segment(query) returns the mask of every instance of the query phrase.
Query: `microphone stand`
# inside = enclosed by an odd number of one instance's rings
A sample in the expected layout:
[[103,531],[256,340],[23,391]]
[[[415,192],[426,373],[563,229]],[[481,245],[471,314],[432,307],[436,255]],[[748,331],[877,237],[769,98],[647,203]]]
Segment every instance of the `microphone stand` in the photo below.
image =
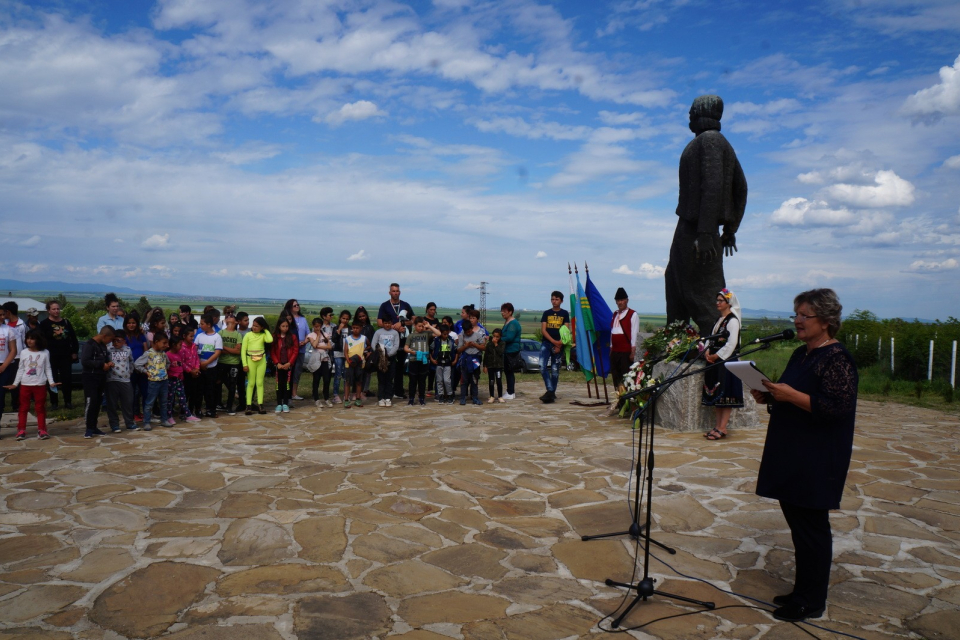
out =
[[[621,614],[610,625],[617,629],[629,613],[641,600],[645,601],[656,595],[701,606],[709,610],[716,608],[715,602],[702,601],[658,590],[654,588],[655,579],[650,576],[650,542],[667,549],[673,555],[676,551],[652,540],[650,536],[652,521],[652,499],[653,477],[655,465],[654,458],[654,437],[657,399],[673,384],[681,379],[700,374],[710,369],[725,365],[725,361],[719,361],[696,371],[688,371],[700,357],[702,353],[691,361],[683,372],[654,386],[650,399],[642,411],[649,444],[646,481],[647,505],[645,525],[639,527],[638,533],[642,533],[644,540],[644,566],[643,578],[636,584],[618,582],[608,578],[604,581],[607,586],[617,586],[638,591],[637,595]],[[639,510],[639,484],[642,473],[638,464],[638,486],[635,499],[634,522],[627,533],[633,533]],[[742,353],[736,352],[737,357],[769,348],[770,343],[763,343],[756,349]],[[593,536],[594,538],[607,536]],[[633,394],[639,395],[640,391]]]

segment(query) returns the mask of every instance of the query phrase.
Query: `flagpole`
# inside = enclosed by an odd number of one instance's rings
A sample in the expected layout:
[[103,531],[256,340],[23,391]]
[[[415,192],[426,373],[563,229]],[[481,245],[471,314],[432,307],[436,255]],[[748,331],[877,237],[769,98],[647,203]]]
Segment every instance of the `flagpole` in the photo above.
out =
[[[587,338],[589,344],[586,346],[591,350],[590,357],[591,365],[590,370],[593,375],[593,381],[597,399],[599,400],[599,388],[596,381],[596,377],[597,373],[592,352],[592,342],[590,339],[590,331],[586,329]],[[588,397],[593,398],[590,394],[590,383],[588,380],[587,383]],[[578,350],[578,362],[582,361],[581,354],[582,356],[582,350]],[[582,310],[582,302],[579,298],[579,293],[577,302]],[[574,268],[576,272],[576,265],[574,262]],[[582,347],[578,347],[578,349],[582,349]],[[585,270],[586,268],[586,262],[585,264]]]
[[[574,341],[576,340],[576,313],[573,304],[580,305],[579,297],[573,283],[573,274],[571,270],[570,264],[568,261],[568,274],[570,290],[571,312],[571,331]],[[593,399],[590,390],[589,381],[586,381],[586,384],[589,398]],[[576,266],[574,262],[574,270]]]
[[[596,391],[596,395],[599,400],[599,389],[597,386],[596,379],[597,375],[596,358],[591,357],[591,362],[593,367],[594,377],[594,382]],[[606,377],[603,377],[604,390],[605,402],[609,403],[609,397],[607,388]],[[589,281],[589,269],[587,264],[585,261],[585,272],[587,275]],[[591,340],[591,347],[593,343]]]

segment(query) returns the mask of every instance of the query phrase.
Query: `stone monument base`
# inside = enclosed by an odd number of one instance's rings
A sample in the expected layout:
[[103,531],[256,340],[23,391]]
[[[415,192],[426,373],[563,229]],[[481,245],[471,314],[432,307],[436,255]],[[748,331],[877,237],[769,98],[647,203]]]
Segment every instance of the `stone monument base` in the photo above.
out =
[[[674,431],[701,431],[706,432],[715,427],[715,409],[701,405],[701,396],[703,381],[703,375],[692,375],[673,384],[657,401],[656,425]],[[744,408],[734,409],[728,424],[728,430],[765,428],[767,424],[767,414],[765,405],[758,407],[747,389],[745,389]],[[677,369],[677,362],[655,364],[652,375],[667,377]],[[705,368],[701,364],[696,364],[690,371]]]

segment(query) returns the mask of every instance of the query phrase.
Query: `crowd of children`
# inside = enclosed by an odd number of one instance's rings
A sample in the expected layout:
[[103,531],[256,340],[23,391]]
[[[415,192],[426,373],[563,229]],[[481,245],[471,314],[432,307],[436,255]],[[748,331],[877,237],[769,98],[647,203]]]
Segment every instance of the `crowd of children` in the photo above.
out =
[[[335,325],[333,308],[324,307],[309,326],[295,299],[287,302],[272,332],[263,316],[254,318],[230,305],[222,310],[207,306],[197,321],[188,305],[168,317],[161,308],[153,308],[142,318],[134,311],[125,315],[114,293],[104,297],[107,311],[98,321],[96,333],[81,345],[56,300],[47,304],[48,317],[33,329],[20,320],[15,302],[3,305],[4,322],[0,323],[0,403],[6,391],[14,391],[14,410],[18,412],[17,440],[25,439],[27,414],[31,401],[36,411],[39,439],[48,439],[45,410],[49,388],[52,406],[58,406],[58,392],[62,389],[66,408],[72,408],[71,363],[80,360],[84,398],[85,439],[103,435],[97,419],[105,406],[110,431],[151,430],[154,424],[172,428],[179,420],[193,423],[225,413],[264,414],[264,383],[269,362],[276,377],[276,413],[287,413],[300,397],[297,392],[302,371],[312,373],[312,399],[316,407],[362,407],[375,373],[377,377],[377,399],[379,407],[390,407],[395,397],[408,399],[408,405],[424,405],[431,396],[442,404],[454,404],[458,387],[460,404],[481,404],[478,392],[481,370],[489,377],[489,402],[503,402],[504,347],[500,328],[489,334],[479,321],[480,314],[468,304],[455,324],[451,317],[436,318],[436,305],[430,302],[425,315],[411,318],[408,326],[385,324],[376,331],[365,308],[341,312]],[[409,389],[396,386],[406,372]]]

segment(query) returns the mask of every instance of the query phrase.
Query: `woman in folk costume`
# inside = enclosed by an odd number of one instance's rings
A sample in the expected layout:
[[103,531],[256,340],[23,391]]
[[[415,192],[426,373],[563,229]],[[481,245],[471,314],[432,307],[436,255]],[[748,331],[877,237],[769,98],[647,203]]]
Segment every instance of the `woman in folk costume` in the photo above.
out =
[[[744,407],[742,382],[723,366],[718,366],[707,371],[705,375],[702,404],[706,406],[713,406],[716,411],[716,426],[704,436],[709,440],[720,440],[727,436],[727,426],[734,408]],[[728,332],[725,337],[715,338],[709,341],[705,358],[710,364],[737,360],[736,354],[740,348],[741,312],[739,301],[734,293],[725,288],[717,293],[716,304],[720,316],[713,328],[712,335]]]

